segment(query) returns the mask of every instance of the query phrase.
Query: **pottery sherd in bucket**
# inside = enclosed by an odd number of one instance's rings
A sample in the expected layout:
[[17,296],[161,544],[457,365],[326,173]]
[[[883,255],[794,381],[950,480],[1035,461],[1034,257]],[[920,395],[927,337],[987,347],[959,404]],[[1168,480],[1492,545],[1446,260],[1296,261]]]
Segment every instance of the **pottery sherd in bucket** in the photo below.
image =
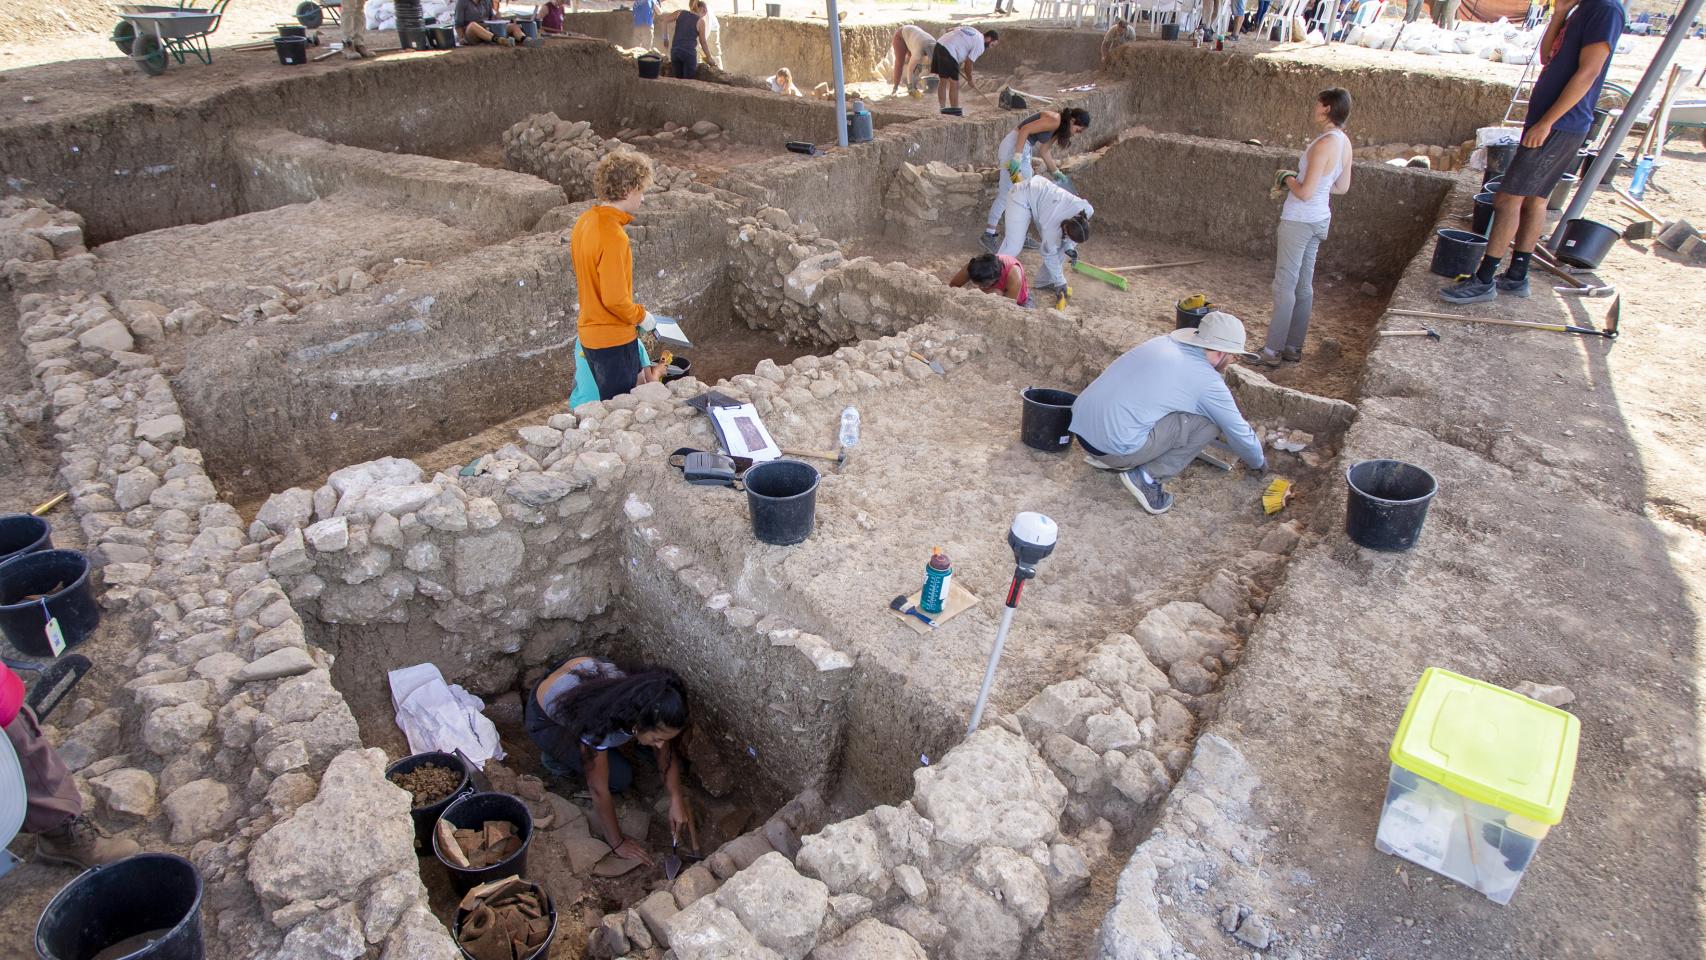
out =
[[813,531],[815,522],[815,502],[819,479],[818,471],[810,465],[797,460],[779,459],[754,465],[745,472],[743,480],[747,495],[755,537],[761,542],[774,545],[791,545],[807,539]]
[[1072,436],[1069,430],[1073,406],[1078,395],[1067,391],[1031,387],[1021,392],[1023,407],[1021,429],[1021,440],[1027,447],[1056,454],[1071,447]]
[[168,853],[143,853],[84,871],[58,892],[45,908],[35,928],[35,950],[40,960],[84,960],[123,944],[124,948],[109,954],[132,960],[202,960],[204,953],[200,912],[204,883],[193,865],[187,859]]
[[479,830],[486,821],[503,821],[512,825],[520,843],[517,849],[502,860],[483,867],[461,866],[445,850],[445,841],[457,842],[446,837],[442,829],[435,829],[432,843],[435,854],[448,873],[453,887],[459,895],[480,884],[511,875],[525,876],[527,852],[533,835],[533,820],[525,802],[509,794],[490,792],[467,794],[453,801],[438,819],[453,830]]
[[1403,551],[1413,547],[1420,535],[1430,505],[1438,490],[1436,479],[1424,468],[1397,460],[1378,459],[1361,461],[1346,471],[1348,490],[1345,527],[1347,535],[1360,546],[1382,551]]

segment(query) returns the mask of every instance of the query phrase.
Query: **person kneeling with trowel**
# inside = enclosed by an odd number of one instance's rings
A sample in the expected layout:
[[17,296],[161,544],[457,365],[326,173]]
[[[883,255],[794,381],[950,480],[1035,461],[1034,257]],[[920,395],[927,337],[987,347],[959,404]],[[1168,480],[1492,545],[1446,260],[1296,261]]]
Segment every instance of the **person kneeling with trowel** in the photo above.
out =
[[1254,470],[1265,471],[1267,466],[1259,439],[1239,411],[1222,373],[1238,358],[1255,359],[1245,348],[1246,336],[1242,322],[1227,312],[1208,312],[1198,328],[1183,328],[1151,339],[1120,356],[1082,392],[1074,404],[1070,430],[1086,451],[1085,461],[1098,469],[1120,472],[1120,480],[1149,514],[1162,514],[1172,506],[1173,496],[1162,489],[1162,481],[1180,472],[1218,434],[1223,434],[1229,447]]
[[1076,245],[1087,241],[1089,233],[1088,222],[1094,212],[1091,204],[1042,175],[1036,175],[1012,187],[1008,195],[1004,218],[1004,231],[998,254],[1016,258],[1023,248],[1030,225],[1035,221],[1041,240],[1042,275],[1036,289],[1050,291],[1063,299],[1068,290],[1062,264],[1066,258],[1077,259]]

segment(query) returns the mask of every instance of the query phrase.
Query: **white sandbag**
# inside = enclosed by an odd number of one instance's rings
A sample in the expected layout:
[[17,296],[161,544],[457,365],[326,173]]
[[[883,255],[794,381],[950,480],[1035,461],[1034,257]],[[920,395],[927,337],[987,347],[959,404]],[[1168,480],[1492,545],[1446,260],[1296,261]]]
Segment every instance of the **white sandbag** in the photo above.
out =
[[1355,45],[1359,45],[1365,29],[1360,25],[1353,25],[1346,31],[1343,42]]
[[1506,45],[1503,49],[1503,62],[1520,65],[1528,65],[1534,58],[1534,49],[1512,45]]
[[406,735],[411,753],[434,751],[459,752],[479,770],[488,759],[501,759],[505,756],[495,725],[482,714],[483,702],[457,685],[447,685],[435,664],[426,663],[390,671],[388,677],[397,724]]

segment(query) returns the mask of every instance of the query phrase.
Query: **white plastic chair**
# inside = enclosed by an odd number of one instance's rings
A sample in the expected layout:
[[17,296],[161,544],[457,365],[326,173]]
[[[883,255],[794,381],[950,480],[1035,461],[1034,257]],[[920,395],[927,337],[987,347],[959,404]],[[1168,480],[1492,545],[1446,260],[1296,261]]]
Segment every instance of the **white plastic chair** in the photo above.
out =
[[1280,0],[1271,5],[1258,26],[1258,35],[1263,38],[1269,37],[1273,24],[1283,24],[1282,39],[1289,40],[1290,25],[1301,10],[1305,0]]

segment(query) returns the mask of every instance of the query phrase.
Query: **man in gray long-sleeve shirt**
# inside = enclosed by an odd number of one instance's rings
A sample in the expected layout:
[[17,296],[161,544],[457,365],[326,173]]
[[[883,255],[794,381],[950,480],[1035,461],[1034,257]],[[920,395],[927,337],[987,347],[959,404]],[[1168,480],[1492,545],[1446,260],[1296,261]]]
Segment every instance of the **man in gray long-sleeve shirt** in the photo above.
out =
[[1070,430],[1087,450],[1086,461],[1099,469],[1119,471],[1122,482],[1149,514],[1168,511],[1174,498],[1163,490],[1161,481],[1180,472],[1217,434],[1223,434],[1231,448],[1252,468],[1266,469],[1260,442],[1238,409],[1221,373],[1238,357],[1255,358],[1244,349],[1246,340],[1243,324],[1228,313],[1210,312],[1197,328],[1184,328],[1146,342],[1120,356],[1081,393],[1074,405]]

